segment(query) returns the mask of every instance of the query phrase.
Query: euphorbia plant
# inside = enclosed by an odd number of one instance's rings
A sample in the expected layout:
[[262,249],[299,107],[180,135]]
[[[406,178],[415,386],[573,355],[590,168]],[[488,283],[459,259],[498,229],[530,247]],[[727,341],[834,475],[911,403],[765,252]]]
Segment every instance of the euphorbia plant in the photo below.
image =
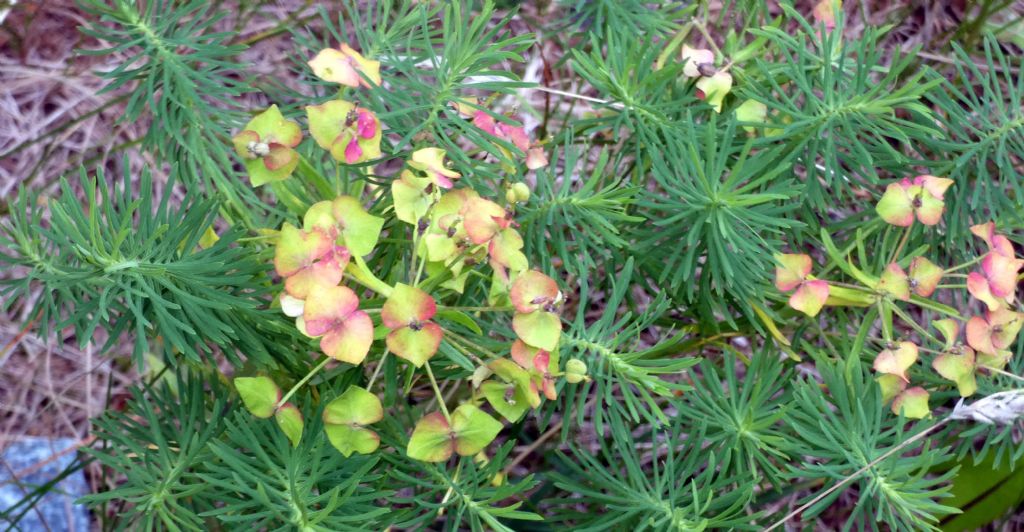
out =
[[[970,231],[983,241],[988,250],[972,260],[944,269],[922,255],[900,256],[916,221],[927,227],[939,225],[944,209],[943,195],[953,182],[948,179],[927,174],[889,184],[875,210],[884,221],[905,231],[885,268],[876,275],[863,271],[834,247],[827,233],[822,233],[826,256],[841,270],[855,280],[854,284],[810,278],[812,261],[809,255],[777,255],[776,286],[781,290],[795,290],[788,305],[814,318],[823,306],[873,306],[877,308],[883,337],[874,340],[882,346],[874,360],[873,368],[878,373],[883,399],[892,401],[892,412],[911,418],[920,418],[929,415],[929,390],[922,386],[910,386],[910,370],[916,366],[922,352],[933,354],[931,365],[939,376],[953,383],[961,396],[968,397],[977,391],[977,375],[1002,371],[1012,354],[1008,349],[1015,341],[1024,323],[1024,315],[1012,308],[1019,274],[1024,260],[1017,258],[1010,240],[997,232],[992,222],[972,226]],[[968,308],[959,310],[934,300],[937,289],[966,291],[972,297]],[[927,323],[918,323],[902,305],[912,305],[947,317]],[[917,335],[916,340],[895,338],[894,316]],[[965,284],[940,284],[943,278],[963,279]],[[976,265],[981,267],[967,274],[957,272]],[[961,329],[965,331],[966,345],[958,339]],[[929,329],[936,329],[945,340],[939,340]]]
[[[381,440],[369,426],[381,420],[385,412],[373,386],[390,353],[410,364],[409,372],[428,378],[439,410],[426,414],[414,427],[406,451],[409,456],[423,461],[443,461],[455,454],[466,456],[479,454],[499,433],[503,425],[483,408],[488,405],[504,418],[516,422],[527,410],[557,396],[557,382],[563,378],[577,383],[587,378],[584,363],[570,360],[564,373],[559,365],[558,349],[562,326],[559,311],[565,296],[554,279],[530,268],[515,221],[516,205],[529,199],[529,190],[523,182],[510,185],[504,206],[468,188],[454,188],[461,175],[450,167],[443,149],[427,145],[413,150],[390,183],[393,210],[372,215],[361,196],[343,195],[311,204],[302,211],[302,228],[285,222],[276,236],[273,265],[282,282],[280,308],[326,357],[284,395],[269,376],[239,377],[234,382],[247,408],[258,417],[274,416],[296,446],[304,429],[299,409],[286,401],[332,360],[358,367],[375,360],[376,365],[365,386],[350,385],[323,408],[325,437],[344,455],[375,453]],[[316,143],[341,165],[373,163],[382,156],[383,126],[373,112],[341,98],[305,108],[310,133]],[[459,297],[472,269],[491,269],[490,305],[475,312],[507,312],[517,339],[507,342],[509,357],[480,348],[478,343],[445,327],[441,312],[455,313],[460,323],[473,319],[455,308],[444,307],[446,299]],[[345,46],[320,52],[309,64],[320,78],[355,88],[366,85],[364,77],[379,86],[378,65]],[[450,411],[430,365],[444,341],[476,363],[471,395]],[[289,142],[273,147],[275,158],[289,157],[289,173],[300,161],[293,149],[298,143],[299,128],[272,107],[236,138],[256,142],[282,134],[267,127],[287,128]],[[405,242],[411,267],[396,281],[385,282],[373,268],[381,237]],[[529,155],[530,145],[524,130],[478,112],[473,123]],[[327,181],[308,164],[300,178],[318,183]],[[251,162],[252,146],[239,144],[239,155]],[[257,161],[246,163],[257,176],[266,173]],[[527,157],[526,166],[536,167],[537,159]],[[287,177],[282,169],[274,178]],[[408,229],[388,218],[408,224]]]

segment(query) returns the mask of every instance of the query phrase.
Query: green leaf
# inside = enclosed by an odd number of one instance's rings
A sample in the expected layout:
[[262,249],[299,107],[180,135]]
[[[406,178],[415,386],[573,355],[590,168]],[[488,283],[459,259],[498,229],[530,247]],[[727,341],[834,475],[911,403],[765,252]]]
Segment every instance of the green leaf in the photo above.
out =
[[277,403],[281,398],[280,390],[273,380],[265,376],[255,377],[238,377],[234,379],[234,384],[247,410],[258,418],[268,418],[274,415]]
[[445,309],[447,310],[439,310],[436,315],[439,318],[454,322],[464,326],[475,334],[479,335],[483,335],[483,332],[479,325],[468,315],[462,311]]
[[946,500],[946,504],[962,510],[963,514],[951,516],[941,522],[941,529],[945,532],[956,532],[981,529],[1005,516],[1013,508],[1024,502],[1024,460],[1019,460],[1013,465],[1005,463],[1000,467],[995,467],[994,458],[989,456],[986,460],[976,463],[967,459],[960,464],[950,492],[952,497]]
[[275,419],[278,425],[291,442],[293,447],[298,447],[301,440],[304,423],[301,413],[292,403],[287,403],[275,412]]
[[561,332],[561,318],[556,314],[540,310],[528,313],[516,313],[513,319],[513,328],[518,336],[527,344],[534,347],[550,351],[556,348]]

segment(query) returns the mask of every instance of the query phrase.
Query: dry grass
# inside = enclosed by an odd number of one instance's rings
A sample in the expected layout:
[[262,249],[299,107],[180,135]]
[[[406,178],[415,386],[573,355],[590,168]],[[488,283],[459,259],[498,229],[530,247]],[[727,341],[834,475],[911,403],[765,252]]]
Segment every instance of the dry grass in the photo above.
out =
[[[59,179],[82,161],[110,154],[112,147],[139,133],[140,124],[117,124],[118,106],[103,107],[113,96],[97,94],[103,83],[90,70],[104,66],[75,57],[75,48],[88,46],[75,29],[82,21],[82,14],[68,2],[22,3],[11,10],[0,31],[0,200],[11,200],[22,185],[50,195]],[[26,435],[64,437],[85,441],[90,433],[89,419],[107,406],[108,393],[116,393],[137,379],[133,370],[115,366],[114,358],[97,356],[91,345],[81,350],[72,345],[38,337],[35,326],[26,319],[33,307],[31,300],[0,316],[0,450],[11,441]]]
[[[118,56],[89,57],[76,54],[76,50],[102,47],[77,31],[86,18],[73,0],[17,3],[0,24],[0,205],[14,199],[20,187],[31,188],[45,198],[56,193],[60,177],[74,177],[79,166],[105,169],[110,176],[135,176],[143,166],[156,170],[154,180],[159,184],[162,180],[161,171],[146,155],[127,148],[144,135],[148,124],[119,121],[124,112],[123,93],[99,94],[105,82],[95,73],[117,67],[123,59]],[[90,444],[90,419],[109,407],[117,409],[126,397],[125,390],[139,381],[141,374],[125,359],[131,344],[127,340],[122,348],[100,356],[94,346],[107,340],[99,336],[80,350],[71,330],[61,332],[60,339],[39,337],[37,325],[28,321],[35,302],[31,300],[17,303],[8,312],[0,312],[0,455],[11,442],[27,436],[67,437],[86,445]],[[309,14],[308,3],[298,0],[270,5],[248,21],[238,39],[256,36],[262,39],[243,56],[264,74],[274,76],[273,67],[282,68],[292,47],[283,34],[265,35],[290,13]],[[109,481],[94,468],[87,475],[93,489],[102,489],[101,483]],[[11,471],[0,457],[0,469]],[[7,210],[5,204],[0,207],[0,220]],[[15,478],[32,471],[14,471]]]

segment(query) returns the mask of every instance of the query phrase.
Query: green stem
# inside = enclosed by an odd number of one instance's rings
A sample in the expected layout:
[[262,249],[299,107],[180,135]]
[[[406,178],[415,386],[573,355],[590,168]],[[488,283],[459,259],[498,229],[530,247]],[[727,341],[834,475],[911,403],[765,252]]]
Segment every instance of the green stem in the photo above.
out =
[[389,350],[385,349],[384,353],[382,356],[369,381],[366,388],[368,391],[371,390],[374,383],[383,366],[386,359],[389,354]]
[[391,286],[377,277],[370,271],[362,257],[356,255],[346,268],[346,273],[355,281],[385,297],[389,297],[394,289]]
[[[416,271],[416,274],[414,279],[413,286],[418,286],[427,261],[425,257],[419,261],[419,266]],[[414,255],[416,252],[414,249]]]
[[713,50],[717,58],[725,59],[727,57],[717,45],[705,25],[704,21],[698,20],[692,20],[693,24],[702,35]]
[[905,246],[913,229],[913,225],[906,227],[906,228],[899,242],[897,247],[892,254],[892,255],[887,263],[888,264],[895,262],[900,253]]
[[988,370],[998,374],[1012,378],[1019,381],[1024,381],[1024,377],[1022,377],[1017,375],[998,368],[987,366],[982,365],[981,367]]
[[[282,22],[270,29],[243,39],[237,40],[234,44],[249,46],[265,39],[278,35],[296,27],[303,27],[308,23],[313,21],[320,17],[318,12],[300,19],[295,16],[306,8],[297,10],[292,10],[292,13]],[[307,8],[312,2],[305,2]]]
[[[469,348],[475,349],[494,358],[501,358],[497,354],[473,342],[461,335],[448,329],[444,329],[445,334],[451,338],[449,339],[455,339],[462,343]],[[479,357],[473,356],[480,361]]]
[[827,281],[829,285],[848,288],[856,290],[863,291],[870,293],[876,293],[870,289],[863,286],[854,284],[841,282],[837,281]]
[[472,312],[506,312],[514,310],[514,307],[510,306],[498,307],[500,306],[450,306],[438,305],[436,309],[441,310],[463,311]]
[[976,258],[963,264],[948,269],[943,272],[943,275],[948,275],[953,272],[966,268],[970,267],[978,263],[983,260],[985,255],[984,254]]
[[[946,352],[931,349],[919,346],[916,348],[920,351],[933,354],[938,355],[946,354]],[[887,342],[883,339],[875,337],[868,337],[868,339],[874,342],[881,344],[885,348],[887,348]]]
[[332,360],[330,357],[325,357],[323,361],[322,361],[316,366],[301,380],[292,387],[280,400],[275,407],[275,410],[280,409],[292,396],[300,387],[304,385],[317,373],[326,366],[326,364]]
[[[886,342],[892,342],[891,305],[887,305],[884,299],[879,299],[876,303],[878,307],[878,313],[881,320],[881,325],[883,336]],[[887,310],[891,310],[888,313]]]
[[893,304],[891,307],[893,312],[898,315],[901,319],[913,328],[924,337],[929,339],[940,345],[944,343],[918,324],[907,314],[903,310]]
[[429,361],[424,366],[441,410],[449,425],[451,424],[451,418],[444,400],[432,371]]

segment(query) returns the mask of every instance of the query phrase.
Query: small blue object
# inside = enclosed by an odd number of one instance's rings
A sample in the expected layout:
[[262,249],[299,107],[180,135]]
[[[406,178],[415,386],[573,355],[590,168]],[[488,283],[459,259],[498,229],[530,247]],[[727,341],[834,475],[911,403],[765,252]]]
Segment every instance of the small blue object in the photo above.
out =
[[30,508],[20,503],[39,487],[59,476],[74,463],[77,453],[73,451],[64,451],[78,444],[76,440],[69,438],[24,437],[7,446],[2,455],[4,463],[0,465],[0,529],[31,532],[48,530],[54,532],[73,531],[84,532],[89,530],[90,519],[87,508],[81,504],[75,504],[75,500],[89,492],[83,472],[79,469],[61,480]]

